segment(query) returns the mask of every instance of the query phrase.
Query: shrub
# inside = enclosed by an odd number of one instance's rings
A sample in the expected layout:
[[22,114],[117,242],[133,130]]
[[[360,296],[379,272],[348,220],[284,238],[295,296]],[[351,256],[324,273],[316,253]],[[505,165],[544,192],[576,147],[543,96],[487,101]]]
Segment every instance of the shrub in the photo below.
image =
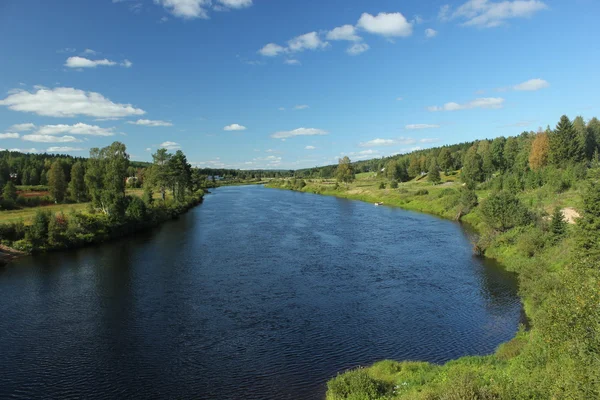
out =
[[379,189],[381,190],[386,188],[386,184],[383,182],[382,181],[379,185]]
[[338,376],[327,383],[328,389],[327,400],[340,400],[344,399],[363,400],[376,399],[391,393],[391,385],[385,383],[372,378],[365,369],[360,368]]
[[394,180],[394,182],[393,180],[390,184],[390,188],[393,189],[397,189],[398,187],[398,182]]
[[504,231],[508,230],[516,226],[522,226],[527,225],[533,221],[529,211],[519,200],[513,193],[506,191],[493,194],[481,204],[481,210],[483,218],[487,225],[495,230]]
[[420,189],[415,192],[415,195],[420,196],[428,195],[429,193],[430,192],[426,189]]

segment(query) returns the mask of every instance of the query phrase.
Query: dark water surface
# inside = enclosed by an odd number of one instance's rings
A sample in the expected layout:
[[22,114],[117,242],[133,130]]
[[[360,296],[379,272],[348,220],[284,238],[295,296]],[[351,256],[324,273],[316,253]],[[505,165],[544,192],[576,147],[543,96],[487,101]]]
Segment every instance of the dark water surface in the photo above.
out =
[[459,225],[430,216],[348,200],[256,187],[231,187],[216,189],[202,204],[178,220],[137,237],[82,250],[24,259],[0,270],[0,398],[45,399],[182,398],[211,399],[324,399],[326,381],[338,372],[382,359],[444,361],[464,355],[487,354],[514,335],[520,318],[520,305],[513,276],[472,256],[471,245]]

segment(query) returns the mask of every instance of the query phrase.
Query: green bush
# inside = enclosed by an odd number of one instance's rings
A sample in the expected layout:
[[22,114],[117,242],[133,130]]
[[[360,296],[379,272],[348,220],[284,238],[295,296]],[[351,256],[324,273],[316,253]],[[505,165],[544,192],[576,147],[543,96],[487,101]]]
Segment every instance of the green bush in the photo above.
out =
[[496,230],[505,231],[516,226],[523,226],[532,222],[532,217],[529,211],[512,192],[502,191],[493,194],[481,204],[481,212],[485,222],[490,227]]
[[394,180],[394,182],[393,180],[390,184],[390,188],[393,189],[397,189],[398,187],[398,182]]
[[415,192],[416,197],[417,196],[422,196],[430,194],[428,193],[430,192],[426,189],[420,189]]
[[392,385],[386,383],[372,378],[365,369],[360,368],[342,374],[331,380],[327,384],[328,389],[327,396],[327,400],[366,400],[377,399],[383,396],[390,394],[392,389]]
[[382,181],[379,185],[379,189],[382,190],[386,188],[386,184],[383,182]]

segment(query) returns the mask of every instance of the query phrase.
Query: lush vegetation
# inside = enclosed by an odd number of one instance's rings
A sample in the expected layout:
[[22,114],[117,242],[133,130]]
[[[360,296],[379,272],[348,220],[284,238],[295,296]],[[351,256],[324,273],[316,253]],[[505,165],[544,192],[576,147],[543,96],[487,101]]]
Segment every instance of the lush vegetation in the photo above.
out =
[[[18,187],[12,182],[18,180],[18,172],[8,172],[8,180],[2,191],[3,204],[9,208],[30,208],[29,220],[19,219],[0,225],[0,238],[2,245],[27,253],[78,247],[126,235],[150,227],[175,217],[201,202],[208,180],[192,169],[182,151],[171,154],[164,149],[158,149],[151,164],[133,167],[124,144],[116,142],[102,149],[95,148],[91,150],[89,160],[51,157],[45,159],[44,166],[48,160],[49,170],[43,170],[47,186]],[[32,155],[21,158],[35,164],[42,156]],[[66,214],[61,207],[65,202],[71,211]],[[5,211],[1,214],[12,215],[13,211]],[[156,190],[158,198],[153,195]],[[16,188],[20,188],[20,196]]]
[[468,222],[481,233],[474,248],[477,253],[499,260],[509,269],[519,273],[520,291],[531,328],[522,328],[513,340],[500,346],[494,355],[466,357],[440,365],[418,362],[382,361],[370,367],[349,371],[334,378],[328,383],[327,399],[600,399],[600,159],[600,122],[594,118],[586,124],[581,116],[572,121],[563,116],[555,129],[536,132],[525,132],[518,137],[498,138],[420,151],[405,155],[353,163],[344,160],[339,163],[344,174],[336,174],[336,166],[297,171],[294,179],[272,181],[271,186],[377,202],[435,214]]

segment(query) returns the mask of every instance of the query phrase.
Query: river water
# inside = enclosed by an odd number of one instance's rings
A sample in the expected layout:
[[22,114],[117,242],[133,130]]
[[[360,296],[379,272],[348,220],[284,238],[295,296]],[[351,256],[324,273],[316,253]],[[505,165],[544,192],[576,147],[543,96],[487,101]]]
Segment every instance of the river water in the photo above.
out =
[[39,399],[189,398],[205,399],[323,399],[327,380],[343,370],[383,359],[441,362],[461,356],[491,353],[502,342],[514,336],[520,320],[521,307],[514,276],[473,256],[469,239],[458,224],[422,214],[330,197],[249,186],[219,188],[205,198],[204,203],[179,219],[148,233],[91,248],[22,259],[0,270],[0,398]]

